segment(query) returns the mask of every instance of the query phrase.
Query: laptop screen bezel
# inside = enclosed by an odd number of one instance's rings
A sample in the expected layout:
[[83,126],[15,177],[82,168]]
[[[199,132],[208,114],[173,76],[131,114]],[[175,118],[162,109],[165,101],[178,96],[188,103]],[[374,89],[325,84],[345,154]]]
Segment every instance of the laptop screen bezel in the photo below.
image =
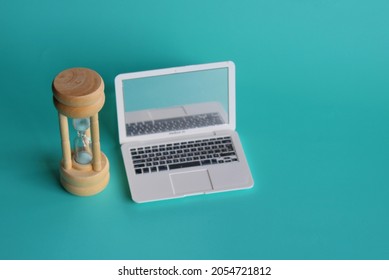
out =
[[[231,61],[227,61],[223,62],[220,62],[204,64],[184,66],[160,69],[126,73],[117,75],[115,79],[115,87],[118,122],[119,138],[120,144],[128,143],[134,141],[141,141],[170,138],[177,135],[189,135],[224,130],[235,130],[236,123],[235,104],[235,64]],[[125,80],[167,75],[174,74],[198,71],[209,70],[220,68],[228,68],[228,123],[211,127],[195,128],[177,131],[173,131],[143,135],[133,136],[127,136],[126,131],[123,88],[123,81]]]

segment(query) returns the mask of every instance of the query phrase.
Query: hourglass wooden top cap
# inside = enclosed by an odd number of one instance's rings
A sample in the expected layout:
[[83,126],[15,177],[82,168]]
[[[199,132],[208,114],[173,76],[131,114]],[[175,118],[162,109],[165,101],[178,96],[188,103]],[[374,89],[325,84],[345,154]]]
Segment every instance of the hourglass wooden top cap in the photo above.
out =
[[63,71],[56,76],[52,84],[52,89],[54,96],[54,101],[55,105],[60,112],[70,117],[84,117],[98,112],[104,104],[105,97],[104,96],[104,82],[98,73],[88,68],[72,68]]
[[96,102],[99,97],[99,95],[103,94],[104,88],[104,84],[102,79],[98,73],[90,69],[86,68],[72,68],[63,71],[56,76],[53,82],[52,87],[55,98],[61,103],[70,106],[78,107],[91,105]]

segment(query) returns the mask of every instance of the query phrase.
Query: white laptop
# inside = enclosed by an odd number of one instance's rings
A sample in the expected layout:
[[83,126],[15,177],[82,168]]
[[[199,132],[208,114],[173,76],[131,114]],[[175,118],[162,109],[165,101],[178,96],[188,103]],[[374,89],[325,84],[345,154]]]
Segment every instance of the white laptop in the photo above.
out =
[[251,188],[254,182],[240,141],[235,129],[236,124],[235,103],[235,64],[231,61],[120,74],[115,79],[115,84],[120,144],[132,198],[136,203],[184,197],[188,196]]

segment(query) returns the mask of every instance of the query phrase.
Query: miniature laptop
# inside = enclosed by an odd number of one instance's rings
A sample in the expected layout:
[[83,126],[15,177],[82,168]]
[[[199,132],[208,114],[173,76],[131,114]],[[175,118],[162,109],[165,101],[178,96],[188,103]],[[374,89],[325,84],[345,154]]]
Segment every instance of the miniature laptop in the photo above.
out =
[[235,129],[235,66],[233,62],[224,62],[196,65],[120,74],[115,79],[115,86],[120,144],[132,198],[136,203],[176,198],[194,195],[252,188],[253,180],[241,143]]

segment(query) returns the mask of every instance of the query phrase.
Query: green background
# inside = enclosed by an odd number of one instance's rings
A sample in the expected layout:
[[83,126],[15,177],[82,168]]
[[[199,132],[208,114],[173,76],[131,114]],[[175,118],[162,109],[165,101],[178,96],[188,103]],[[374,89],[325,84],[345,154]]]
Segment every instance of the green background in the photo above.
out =
[[[389,83],[389,2],[385,0],[362,1],[358,0],[192,1],[127,1],[113,0],[23,1],[13,0],[0,3],[0,117],[1,123],[0,152],[0,259],[389,259]],[[113,79],[118,73],[219,61],[234,60],[237,71],[237,126],[256,184],[252,190],[202,196],[138,205],[131,201],[119,146]],[[106,84],[106,103],[100,114],[101,144],[111,163],[111,179],[106,191],[94,197],[80,198],[67,193],[59,185],[58,172],[61,153],[57,114],[52,102],[51,81],[62,70],[76,66],[90,67],[101,74]]]

